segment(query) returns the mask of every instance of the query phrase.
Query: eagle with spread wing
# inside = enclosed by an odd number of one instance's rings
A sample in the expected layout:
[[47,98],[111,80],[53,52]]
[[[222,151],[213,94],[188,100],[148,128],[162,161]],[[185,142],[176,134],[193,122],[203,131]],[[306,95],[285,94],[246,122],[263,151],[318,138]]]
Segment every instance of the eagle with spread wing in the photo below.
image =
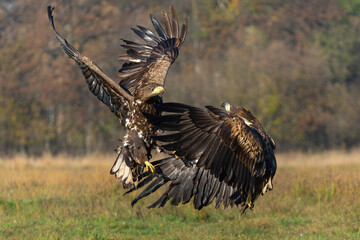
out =
[[[110,172],[123,183],[124,187],[131,187],[130,192],[144,187],[143,191],[132,201],[132,205],[167,184],[165,191],[158,200],[148,207],[163,207],[170,199],[172,205],[187,203],[193,198],[195,209],[201,209],[215,201],[216,208],[223,204],[226,209],[227,206],[242,205],[244,213],[248,208],[253,208],[255,200],[262,194],[272,189],[272,181],[276,171],[275,144],[271,137],[266,133],[258,120],[247,109],[225,103],[221,109],[207,105],[204,109],[177,103],[162,103],[161,94],[164,90],[163,86],[168,69],[178,56],[179,50],[186,37],[187,23],[183,24],[179,34],[177,17],[174,9],[170,6],[171,18],[163,11],[164,30],[158,21],[151,15],[151,20],[158,35],[141,26],[132,30],[144,40],[145,44],[124,40],[126,53],[118,58],[125,62],[119,72],[120,84],[116,83],[103,73],[101,69],[87,57],[83,56],[63,38],[57,32],[54,25],[51,6],[48,11],[50,21],[60,43],[69,57],[75,60],[81,69],[91,92],[95,95],[119,117],[127,132],[118,151],[118,156]],[[151,148],[158,147],[168,155],[164,158],[149,163]],[[146,166],[151,171],[137,172],[139,167]],[[133,179],[132,174],[138,178]],[[134,179],[137,183],[133,184]]]
[[122,46],[128,51],[118,59],[126,62],[119,71],[120,81],[119,85],[104,73],[92,60],[87,57],[82,55],[65,39],[58,33],[55,27],[53,13],[54,8],[48,6],[48,16],[52,27],[56,34],[56,37],[67,55],[77,63],[81,70],[85,78],[91,92],[111,110],[120,120],[126,131],[126,135],[121,140],[122,144],[117,148],[118,156],[110,172],[116,176],[123,184],[124,188],[133,186],[133,176],[136,176],[143,172],[143,167],[145,167],[145,171],[153,172],[155,167],[148,161],[151,157],[151,150],[153,147],[153,140],[149,137],[155,135],[158,131],[152,123],[148,121],[144,114],[159,116],[160,112],[159,106],[162,102],[161,94],[165,91],[164,86],[165,79],[169,68],[178,56],[180,48],[186,38],[187,30],[187,19],[179,31],[178,19],[174,8],[170,5],[171,19],[164,11],[162,15],[163,17],[164,29],[161,25],[151,14],[150,17],[158,36],[148,29],[138,25],[138,29],[132,29],[137,35],[143,39],[145,43],[141,43],[125,40]]
[[159,200],[148,207],[164,206],[167,201],[171,200],[171,205],[177,205],[181,202],[185,204],[194,196],[194,208],[200,209],[216,200],[216,209],[222,202],[224,207],[238,205],[243,206],[243,213],[248,208],[252,209],[257,198],[268,190],[272,190],[272,180],[275,174],[277,165],[274,154],[275,142],[265,131],[259,121],[247,109],[224,102],[223,108],[208,106],[203,109],[177,103],[165,103],[161,105],[162,116],[157,118],[156,123],[157,127],[165,131],[162,135],[154,136],[157,142],[171,156],[154,162],[158,175],[148,175],[141,180],[137,187],[130,190],[134,190],[146,185],[147,187],[133,200],[132,204],[152,193],[165,184],[171,182]]

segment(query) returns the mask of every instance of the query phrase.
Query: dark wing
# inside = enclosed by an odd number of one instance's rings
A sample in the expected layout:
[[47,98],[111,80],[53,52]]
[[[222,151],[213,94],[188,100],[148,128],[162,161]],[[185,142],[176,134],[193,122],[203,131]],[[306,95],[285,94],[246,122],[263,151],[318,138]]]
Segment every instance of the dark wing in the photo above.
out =
[[91,92],[101,101],[109,107],[111,111],[115,113],[119,117],[123,116],[128,110],[130,104],[134,101],[134,97],[128,93],[114,81],[110,78],[93,62],[88,58],[82,55],[65,39],[58,33],[55,27],[52,13],[54,8],[47,6],[49,20],[56,34],[56,37],[60,43],[65,52],[70,58],[74,59],[79,66],[85,78]]
[[[203,184],[209,184],[208,187],[218,184],[226,183],[226,185],[232,187],[231,197],[237,203],[243,203],[245,199],[250,206],[262,191],[266,184],[275,172],[274,165],[275,158],[273,152],[270,139],[263,139],[256,129],[247,126],[241,118],[234,117],[230,117],[225,110],[209,106],[204,109],[198,108],[176,103],[166,103],[161,106],[163,112],[171,113],[157,119],[157,127],[166,131],[164,135],[156,136],[155,138],[160,146],[170,153],[185,160],[185,161],[196,165],[196,169],[204,171],[210,176],[203,180]],[[220,193],[214,194],[221,199],[227,199],[223,196],[229,197],[229,194]],[[209,183],[210,179],[216,183]],[[215,193],[218,189],[214,189]]]
[[186,38],[187,30],[187,18],[185,24],[182,25],[180,33],[179,31],[178,20],[174,7],[170,5],[171,18],[170,20],[166,12],[162,12],[164,28],[161,25],[151,14],[150,17],[154,27],[158,35],[148,29],[138,25],[138,29],[131,28],[137,35],[145,41],[145,43],[139,43],[127,40],[123,40],[125,44],[120,45],[126,49],[126,53],[118,58],[125,62],[119,71],[120,85],[130,91],[134,96],[135,90],[139,87],[149,84],[154,84],[164,86],[164,84],[168,69],[178,56],[180,48]]
[[263,153],[262,140],[260,135],[253,129],[248,126],[239,118],[229,117],[226,111],[222,109],[209,106],[203,109],[175,103],[165,103],[162,107],[162,112],[175,113],[162,116],[160,120],[159,128],[164,130],[177,132],[155,137],[156,140],[160,141],[163,148],[172,153],[189,161],[193,160],[197,160],[197,167],[205,166],[206,169],[210,169],[212,174],[229,183],[236,185],[242,182],[240,178],[242,168],[246,168],[252,176],[259,176],[264,174],[265,167]]
[[129,192],[144,186],[147,187],[130,203],[133,205],[138,201],[152,193],[167,183],[170,182],[170,183],[165,191],[158,200],[149,206],[147,208],[162,207],[171,199],[171,205],[177,205],[180,203],[187,204],[194,196],[194,207],[199,210],[208,205],[216,198],[215,208],[218,208],[222,202],[225,207],[239,205],[244,206],[246,202],[246,198],[242,195],[233,195],[236,193],[236,189],[223,182],[218,181],[216,177],[203,167],[199,167],[182,159],[173,157],[168,157],[152,163],[154,164],[158,173],[156,176],[149,174],[140,181],[136,188],[131,189]]

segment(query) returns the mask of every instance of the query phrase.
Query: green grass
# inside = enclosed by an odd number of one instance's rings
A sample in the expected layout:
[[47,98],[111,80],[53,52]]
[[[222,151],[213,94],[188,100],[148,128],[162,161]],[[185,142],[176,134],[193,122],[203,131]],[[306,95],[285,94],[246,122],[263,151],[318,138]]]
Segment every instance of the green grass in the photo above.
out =
[[200,211],[194,210],[190,204],[173,207],[167,204],[164,208],[149,210],[145,208],[160,195],[149,197],[131,208],[130,201],[136,195],[123,196],[124,191],[108,172],[113,160],[107,156],[104,160],[84,159],[69,161],[61,159],[44,159],[36,161],[12,160],[0,161],[0,239],[360,239],[360,164],[356,162],[344,164],[328,165],[305,165],[297,164],[285,165],[280,156],[279,167],[274,183],[274,190],[259,198],[253,210],[242,216],[240,208],[214,210],[211,205]]

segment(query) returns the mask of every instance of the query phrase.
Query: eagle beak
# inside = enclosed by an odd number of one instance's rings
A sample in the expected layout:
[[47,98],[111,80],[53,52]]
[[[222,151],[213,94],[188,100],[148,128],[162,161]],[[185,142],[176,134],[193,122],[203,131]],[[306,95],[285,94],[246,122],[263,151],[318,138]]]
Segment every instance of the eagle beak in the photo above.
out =
[[151,94],[151,95],[155,95],[160,94],[165,92],[165,89],[161,86],[159,86],[155,88],[154,89]]
[[231,105],[229,103],[225,102],[220,106],[223,108],[228,112],[230,112],[231,108]]

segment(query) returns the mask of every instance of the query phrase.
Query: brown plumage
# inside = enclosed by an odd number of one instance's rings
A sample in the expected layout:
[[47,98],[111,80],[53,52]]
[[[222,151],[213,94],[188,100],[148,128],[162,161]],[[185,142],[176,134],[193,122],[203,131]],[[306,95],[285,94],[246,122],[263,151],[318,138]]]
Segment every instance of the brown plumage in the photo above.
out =
[[260,194],[272,189],[272,180],[276,171],[276,160],[274,155],[275,143],[264,130],[258,120],[247,110],[238,106],[232,106],[227,103],[223,104],[224,109],[208,106],[203,109],[177,103],[164,103],[161,107],[161,111],[168,113],[157,119],[157,126],[166,131],[163,135],[154,137],[160,146],[171,155],[176,156],[163,159],[154,164],[159,173],[158,177],[145,177],[144,182],[149,182],[147,188],[134,200],[133,204],[142,198],[155,191],[161,186],[167,182],[171,183],[161,198],[149,207],[162,206],[172,198],[171,204],[176,205],[181,202],[186,203],[194,196],[194,208],[199,209],[209,204],[216,198],[216,207],[223,203],[224,207],[238,205],[243,206],[245,211],[248,207],[252,208],[254,202]]
[[[171,19],[163,12],[164,30],[153,16],[150,16],[158,36],[146,28],[138,26],[138,29],[133,29],[136,34],[146,41],[145,45],[125,40],[126,54],[119,58],[125,62],[119,72],[121,80],[119,85],[103,73],[101,69],[87,57],[83,56],[63,38],[57,33],[53,22],[52,8],[48,7],[48,12],[50,21],[60,43],[67,55],[78,63],[91,91],[119,117],[126,130],[126,134],[117,150],[118,157],[110,171],[123,183],[124,187],[132,187],[129,191],[147,186],[132,202],[133,205],[140,199],[152,193],[165,184],[170,183],[160,199],[149,207],[162,206],[171,199],[171,204],[188,203],[193,197],[195,209],[200,209],[216,200],[215,207],[219,207],[222,202],[224,207],[238,205],[243,206],[243,211],[252,206],[260,194],[272,189],[272,180],[276,171],[276,162],[274,154],[275,144],[253,115],[246,109],[228,104],[223,105],[224,109],[208,106],[203,109],[176,103],[162,103],[160,96],[168,69],[176,58],[179,50],[186,36],[187,24],[183,24],[180,32],[178,28],[178,21],[174,9],[170,7]],[[147,166],[151,151],[157,144],[170,156],[153,162],[157,175],[142,171],[143,166]],[[138,184],[134,185],[132,175],[137,177]],[[161,136],[159,130],[165,131]],[[160,117],[161,112],[167,113]]]
[[185,40],[187,32],[187,19],[185,18],[186,23],[182,25],[181,30],[179,35],[178,19],[174,7],[170,5],[171,20],[164,10],[162,14],[165,31],[160,24],[152,14],[150,18],[156,31],[158,36],[148,29],[138,25],[138,29],[132,28],[133,31],[141,38],[145,41],[145,44],[138,43],[126,40],[122,40],[126,43],[120,46],[126,49],[126,54],[120,56],[118,59],[125,62],[119,72],[118,76],[121,78],[120,85],[129,90],[131,94],[138,98],[140,93],[139,90],[148,85],[164,86],[167,73],[171,65],[176,59],[178,56],[180,48]]
[[110,78],[94,63],[88,58],[82,55],[65,39],[56,31],[52,14],[53,9],[50,5],[48,8],[48,17],[58,39],[66,54],[78,64],[85,78],[91,92],[100,100],[109,107],[112,112],[119,118],[127,133],[122,140],[122,145],[117,148],[118,156],[110,172],[116,176],[124,185],[124,187],[129,187],[133,185],[133,177],[141,173],[144,166],[149,170],[153,171],[152,165],[148,162],[151,157],[150,151],[154,147],[153,142],[150,136],[155,135],[157,130],[148,120],[144,114],[158,116],[159,114],[159,104],[162,104],[161,94],[165,91],[163,87],[166,75],[169,68],[178,56],[179,49],[186,37],[187,24],[183,24],[180,36],[178,34],[177,25],[177,17],[174,8],[170,7],[172,18],[171,23],[166,13],[163,13],[164,22],[166,31],[164,31],[161,26],[155,18],[151,16],[151,19],[159,36],[156,35],[144,27],[138,26],[139,30],[133,29],[135,33],[143,39],[147,43],[143,44],[125,40],[123,41],[127,44],[121,45],[128,50],[120,59],[126,61],[123,65],[119,72],[121,79],[120,84],[118,84]]

